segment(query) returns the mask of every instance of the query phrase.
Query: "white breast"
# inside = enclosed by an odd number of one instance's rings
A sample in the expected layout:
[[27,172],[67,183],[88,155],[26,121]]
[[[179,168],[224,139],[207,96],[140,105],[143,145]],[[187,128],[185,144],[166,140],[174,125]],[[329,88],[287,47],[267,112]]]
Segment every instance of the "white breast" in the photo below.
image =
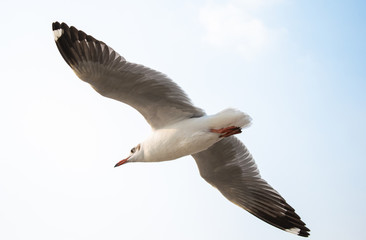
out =
[[203,117],[201,118],[196,118],[188,119],[167,127],[156,130],[152,134],[143,144],[144,154],[144,160],[154,162],[172,160],[187,155],[199,152],[206,149],[219,140],[218,134],[210,132],[207,123],[207,117]]

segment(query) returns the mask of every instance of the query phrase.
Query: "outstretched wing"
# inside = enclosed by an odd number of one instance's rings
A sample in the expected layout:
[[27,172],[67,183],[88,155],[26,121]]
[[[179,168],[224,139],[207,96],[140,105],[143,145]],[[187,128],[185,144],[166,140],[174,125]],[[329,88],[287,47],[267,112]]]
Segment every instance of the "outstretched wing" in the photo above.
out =
[[309,231],[305,224],[295,212],[295,211],[266,181],[262,179],[253,158],[247,149],[237,138],[232,136],[221,140],[206,150],[192,155],[196,161],[201,175],[206,181],[218,189],[227,199],[248,211],[259,218],[274,226],[289,232],[305,237],[309,236]]
[[67,63],[74,71],[79,78],[92,85],[93,88],[102,95],[125,103],[133,107],[141,113],[152,127],[156,129],[187,118],[204,116],[205,114],[201,109],[194,107],[190,100],[181,88],[162,73],[156,71],[140,65],[128,62],[121,56],[106,44],[79,30],[64,23],[55,22],[52,26],[56,44],[62,56]]

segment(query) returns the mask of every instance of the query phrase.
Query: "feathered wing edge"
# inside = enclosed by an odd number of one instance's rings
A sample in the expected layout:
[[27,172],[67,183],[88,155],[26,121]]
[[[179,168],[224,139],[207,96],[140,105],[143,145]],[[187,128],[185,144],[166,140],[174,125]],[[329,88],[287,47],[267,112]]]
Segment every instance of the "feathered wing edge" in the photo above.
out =
[[62,56],[68,65],[72,68],[79,78],[88,83],[99,93],[104,96],[110,98],[123,102],[131,106],[141,113],[152,127],[156,129],[187,118],[198,117],[205,115],[204,111],[194,106],[191,101],[182,89],[175,83],[165,75],[159,72],[141,65],[128,62],[110,47],[103,42],[96,39],[73,26],[69,27],[64,23],[54,22],[52,25],[56,44]]
[[305,237],[309,236],[309,230],[306,225],[296,213],[294,209],[264,180],[261,177],[254,161],[251,155],[247,149],[237,138],[232,136],[221,140],[206,150],[196,154],[192,155],[196,161],[201,175],[206,181],[218,189],[227,199],[251,213],[266,222],[280,229]]

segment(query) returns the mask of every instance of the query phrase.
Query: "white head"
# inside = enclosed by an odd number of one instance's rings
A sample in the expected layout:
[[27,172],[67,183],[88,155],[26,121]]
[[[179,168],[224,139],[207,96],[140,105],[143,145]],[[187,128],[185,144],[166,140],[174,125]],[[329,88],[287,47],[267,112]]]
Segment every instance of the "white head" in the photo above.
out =
[[138,144],[138,145],[132,148],[130,152],[130,155],[126,158],[118,162],[114,167],[117,167],[125,163],[130,162],[136,162],[143,161],[143,151],[141,145],[142,144]]

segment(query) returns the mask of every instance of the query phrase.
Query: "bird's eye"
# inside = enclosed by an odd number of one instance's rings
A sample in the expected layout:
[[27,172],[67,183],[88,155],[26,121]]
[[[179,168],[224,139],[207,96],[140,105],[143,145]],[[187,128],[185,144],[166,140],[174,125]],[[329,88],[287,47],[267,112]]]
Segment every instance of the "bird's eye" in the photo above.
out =
[[134,153],[135,151],[135,147],[131,149],[131,153]]

